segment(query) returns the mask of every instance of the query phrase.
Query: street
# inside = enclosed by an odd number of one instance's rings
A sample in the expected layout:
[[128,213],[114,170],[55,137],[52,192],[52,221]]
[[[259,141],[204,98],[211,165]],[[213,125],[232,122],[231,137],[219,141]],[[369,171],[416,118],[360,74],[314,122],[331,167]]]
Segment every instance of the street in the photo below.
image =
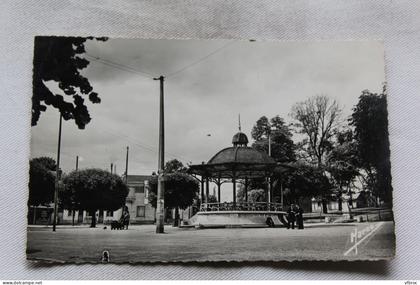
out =
[[303,230],[288,230],[284,228],[248,228],[202,229],[165,227],[165,234],[156,234],[154,225],[133,225],[126,231],[111,231],[108,225],[107,230],[100,226],[93,229],[86,227],[59,226],[56,232],[52,232],[51,227],[28,227],[27,257],[31,260],[42,260],[79,263],[88,262],[96,263],[101,261],[102,251],[107,250],[110,255],[110,262],[117,263],[159,262],[166,261],[172,262],[189,261],[234,261],[303,260],[336,260],[375,259],[392,257],[395,245],[394,226],[393,222],[375,222],[369,223],[342,224],[338,225],[328,224],[317,224],[309,225]]

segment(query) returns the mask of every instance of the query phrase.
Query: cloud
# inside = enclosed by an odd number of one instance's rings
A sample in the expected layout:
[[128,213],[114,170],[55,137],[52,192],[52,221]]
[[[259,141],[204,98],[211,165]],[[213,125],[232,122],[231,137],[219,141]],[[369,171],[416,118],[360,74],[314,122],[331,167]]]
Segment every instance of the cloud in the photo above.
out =
[[[367,89],[378,92],[385,79],[382,43],[376,42],[322,42],[310,43],[288,42],[255,42],[239,41],[226,45],[230,41],[142,40],[111,39],[106,42],[91,41],[87,43],[87,52],[104,60],[115,62],[155,75],[169,74],[184,67],[189,67],[165,80],[165,106],[166,158],[179,158],[184,162],[200,163],[209,159],[219,150],[230,145],[232,137],[238,128],[237,116],[241,113],[242,129],[250,137],[250,131],[256,120],[263,115],[270,117],[279,115],[289,121],[288,115],[293,104],[316,94],[326,94],[337,99],[345,107],[344,115],[348,117],[362,90]],[[92,120],[84,130],[78,130],[73,121],[63,124],[62,165],[65,172],[75,168],[75,155],[83,156],[84,160],[79,162],[81,167],[97,167],[109,169],[110,161],[117,164],[119,174],[124,172],[126,146],[130,146],[129,174],[148,174],[157,169],[159,83],[142,75],[124,71],[92,60],[89,67],[83,71],[102,100],[100,104],[88,105]],[[44,155],[56,157],[58,116],[56,109],[49,109],[42,115],[37,127],[32,127],[32,157]],[[202,58],[218,49],[218,52],[201,61]]]

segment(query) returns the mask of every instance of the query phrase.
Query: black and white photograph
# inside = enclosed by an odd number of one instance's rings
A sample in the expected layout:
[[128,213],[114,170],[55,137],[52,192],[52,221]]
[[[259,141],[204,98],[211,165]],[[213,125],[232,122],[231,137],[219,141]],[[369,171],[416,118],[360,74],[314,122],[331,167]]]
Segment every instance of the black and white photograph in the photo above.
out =
[[124,263],[254,261],[321,261],[391,260],[395,255],[393,195],[388,127],[387,86],[383,41],[311,41],[131,39],[103,37],[34,36],[31,129],[28,194],[27,207],[27,259],[31,261],[57,263]]

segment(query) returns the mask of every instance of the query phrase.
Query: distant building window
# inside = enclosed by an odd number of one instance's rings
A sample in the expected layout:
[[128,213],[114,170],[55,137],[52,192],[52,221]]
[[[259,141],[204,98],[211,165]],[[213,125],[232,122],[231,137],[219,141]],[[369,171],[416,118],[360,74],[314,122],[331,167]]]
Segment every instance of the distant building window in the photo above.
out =
[[113,217],[113,211],[106,211],[106,217]]
[[137,217],[145,217],[145,206],[137,206]]
[[72,216],[72,210],[68,210],[68,212],[67,216],[70,216],[68,217]]
[[144,185],[140,185],[142,186],[136,186],[134,187],[135,193],[144,193]]

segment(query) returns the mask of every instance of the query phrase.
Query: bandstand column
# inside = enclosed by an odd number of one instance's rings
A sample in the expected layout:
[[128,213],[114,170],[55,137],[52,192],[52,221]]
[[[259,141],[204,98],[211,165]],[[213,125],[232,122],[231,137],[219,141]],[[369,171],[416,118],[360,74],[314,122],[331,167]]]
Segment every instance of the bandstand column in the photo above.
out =
[[271,191],[270,186],[270,180],[269,176],[267,180],[266,180],[268,183],[265,193],[266,193],[266,210],[269,210],[270,198],[271,193],[270,189]]
[[267,186],[269,186],[270,192],[270,203],[273,203],[274,198],[273,187],[273,177],[270,177],[269,183],[271,183]]
[[236,205],[236,176],[234,171],[233,173],[232,181],[233,185],[233,202],[235,208]]
[[248,202],[248,179],[249,178],[245,177],[244,189],[245,193],[245,202]]
[[[273,199],[273,184],[272,177],[269,177],[269,186],[268,184],[269,188],[269,203],[272,203]],[[270,210],[270,209],[271,208],[267,209]]]
[[221,203],[221,181],[220,176],[217,181],[218,193],[218,203]]
[[201,184],[201,203],[204,203],[205,202],[204,195],[204,179],[205,179],[203,175],[201,178],[201,182],[200,180]]
[[208,203],[209,197],[209,179],[210,178],[206,177],[206,196],[205,200],[207,204]]

